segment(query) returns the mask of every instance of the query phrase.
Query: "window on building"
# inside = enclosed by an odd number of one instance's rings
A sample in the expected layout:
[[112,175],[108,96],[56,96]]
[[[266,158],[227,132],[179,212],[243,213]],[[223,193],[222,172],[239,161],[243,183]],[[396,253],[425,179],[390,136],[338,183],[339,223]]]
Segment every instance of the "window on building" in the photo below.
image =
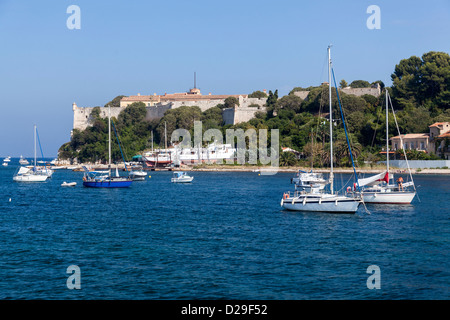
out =
[[394,149],[397,150],[398,149],[398,145],[396,142],[394,145]]
[[421,142],[420,145],[420,149],[423,150],[425,149],[424,142]]

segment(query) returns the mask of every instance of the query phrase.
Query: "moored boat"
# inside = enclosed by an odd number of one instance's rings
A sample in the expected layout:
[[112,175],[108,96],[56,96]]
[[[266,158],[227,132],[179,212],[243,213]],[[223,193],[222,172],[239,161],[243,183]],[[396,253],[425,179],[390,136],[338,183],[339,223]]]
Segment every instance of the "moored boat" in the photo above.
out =
[[[286,210],[310,212],[349,213],[355,214],[361,202],[361,197],[356,194],[348,193],[344,195],[337,194],[334,189],[333,160],[333,121],[332,117],[333,113],[332,107],[331,80],[331,48],[329,45],[328,50],[328,63],[329,85],[329,101],[330,149],[330,173],[328,181],[324,180],[321,175],[311,172],[308,176],[304,176],[304,185],[302,191],[297,191],[292,194],[289,192],[284,192],[280,205]],[[351,154],[350,144],[347,138],[347,144]],[[325,190],[325,185],[330,185],[329,190]],[[300,174],[297,182],[302,183]],[[343,121],[345,131],[347,136],[345,121]],[[336,90],[338,96],[339,106],[340,106],[338,91]]]
[[[110,106],[108,106],[108,145],[109,143],[108,152],[109,157],[108,166],[108,173],[99,173],[88,170],[84,165],[83,168],[85,172],[83,178],[83,186],[91,188],[124,188],[128,187],[132,184],[133,180],[129,177],[124,177],[119,175],[117,168],[116,169],[116,176],[111,176],[111,123]],[[120,149],[120,142],[119,147]],[[125,166],[126,169],[126,163]]]
[[[390,98],[388,90],[386,90],[386,170],[383,172],[364,179],[359,179],[359,184],[362,189],[362,195],[364,203],[375,204],[410,204],[416,195],[415,187],[405,150],[404,155],[408,168],[410,180],[403,184],[403,177],[398,177],[397,184],[394,184],[394,175],[389,170],[389,130],[388,132],[389,124],[389,106]],[[392,110],[395,121],[397,123],[394,110]],[[400,141],[402,139],[399,131]],[[397,125],[397,130],[399,130]],[[401,143],[403,145],[402,140]]]
[[171,182],[176,183],[189,183],[193,181],[194,177],[189,176],[186,172],[178,171],[177,171],[173,173],[173,178],[172,176]]

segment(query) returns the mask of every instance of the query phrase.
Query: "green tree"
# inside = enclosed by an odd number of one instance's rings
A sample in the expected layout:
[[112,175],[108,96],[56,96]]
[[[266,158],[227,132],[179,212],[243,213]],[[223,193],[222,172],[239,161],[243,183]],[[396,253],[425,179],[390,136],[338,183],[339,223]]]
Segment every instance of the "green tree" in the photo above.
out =
[[225,109],[226,108],[234,108],[235,106],[239,106],[239,100],[235,97],[231,96],[227,98],[226,98],[224,102]]
[[297,164],[297,160],[294,153],[290,152],[281,152],[279,162],[280,166],[294,166]]
[[248,95],[249,98],[266,98],[268,97],[266,93],[263,92],[258,90],[259,91],[255,91]]
[[356,80],[350,83],[350,85],[351,88],[368,88],[370,87],[370,83],[368,81],[362,80]]
[[116,107],[120,107],[120,100],[124,97],[125,97],[124,95],[120,95],[118,96],[117,96],[113,99],[107,103],[106,103],[104,107],[108,107],[108,105],[112,108]]

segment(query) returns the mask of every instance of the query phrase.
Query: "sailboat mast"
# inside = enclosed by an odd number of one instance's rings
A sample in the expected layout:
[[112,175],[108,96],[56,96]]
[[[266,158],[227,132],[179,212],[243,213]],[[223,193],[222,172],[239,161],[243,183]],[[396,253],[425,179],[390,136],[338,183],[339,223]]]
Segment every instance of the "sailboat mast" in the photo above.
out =
[[111,176],[111,120],[110,105],[108,105],[108,141],[109,145],[108,149],[109,157],[108,163],[109,163],[108,167],[109,169],[109,173]]
[[34,169],[36,169],[36,157],[37,159],[36,154],[36,125],[34,125]]
[[387,184],[389,184],[389,143],[388,124],[388,91],[386,87],[385,91],[386,89],[386,162],[387,166],[388,182]]
[[330,189],[332,195],[334,192],[334,185],[333,164],[333,131],[332,110],[332,100],[331,79],[331,45],[329,45],[328,48],[328,65],[329,87],[329,105],[330,133]]
[[166,121],[165,124],[165,148],[167,151],[167,134]]

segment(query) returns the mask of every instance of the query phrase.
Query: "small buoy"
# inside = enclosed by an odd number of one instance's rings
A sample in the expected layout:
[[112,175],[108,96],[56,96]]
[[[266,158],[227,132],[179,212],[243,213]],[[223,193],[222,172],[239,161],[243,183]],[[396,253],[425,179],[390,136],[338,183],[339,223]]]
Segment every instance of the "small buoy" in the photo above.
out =
[[151,176],[148,177],[151,178]]
[[260,174],[257,175],[260,176]]
[[11,202],[11,198],[9,198],[9,202]]

